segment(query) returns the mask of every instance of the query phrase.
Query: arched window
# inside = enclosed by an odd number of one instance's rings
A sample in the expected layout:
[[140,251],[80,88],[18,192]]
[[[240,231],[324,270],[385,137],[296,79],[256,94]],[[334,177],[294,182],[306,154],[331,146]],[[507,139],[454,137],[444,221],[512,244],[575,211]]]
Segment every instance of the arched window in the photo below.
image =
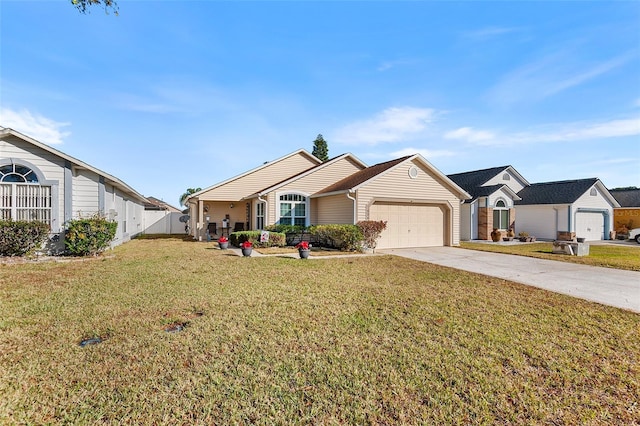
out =
[[0,182],[10,182],[33,183],[38,183],[38,178],[34,171],[27,167],[15,164],[11,164],[0,167]]
[[493,228],[497,228],[501,230],[508,230],[510,222],[509,214],[509,210],[504,200],[498,200],[495,204],[493,211]]
[[304,195],[292,193],[284,194],[279,196],[279,217],[278,224],[289,225],[306,226],[307,224],[308,204],[308,198]]
[[0,219],[6,220],[23,221],[41,221],[51,225],[52,211],[52,193],[51,186],[41,185],[35,171],[29,167],[22,165],[12,163],[0,166]]

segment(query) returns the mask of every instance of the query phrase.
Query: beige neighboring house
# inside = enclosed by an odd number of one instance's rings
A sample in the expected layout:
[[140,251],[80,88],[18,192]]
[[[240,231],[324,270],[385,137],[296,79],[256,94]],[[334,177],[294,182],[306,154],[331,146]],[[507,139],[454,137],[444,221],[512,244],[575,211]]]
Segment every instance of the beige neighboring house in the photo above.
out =
[[349,153],[338,156],[323,163],[305,150],[298,150],[240,175],[204,189],[192,195],[188,200],[192,236],[199,240],[214,238],[239,230],[259,230],[269,225],[280,224],[309,226],[319,224],[354,224],[362,220],[387,220],[387,228],[382,234],[377,248],[388,248],[454,245],[459,245],[460,203],[471,196],[419,155],[408,156],[368,167],[356,157]]

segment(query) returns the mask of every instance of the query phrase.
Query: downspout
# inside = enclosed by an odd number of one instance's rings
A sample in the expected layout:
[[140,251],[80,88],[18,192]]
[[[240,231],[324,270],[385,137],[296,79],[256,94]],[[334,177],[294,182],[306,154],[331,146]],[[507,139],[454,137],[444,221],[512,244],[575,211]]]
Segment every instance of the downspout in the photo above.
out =
[[354,225],[357,221],[356,222],[357,206],[357,200],[350,195],[351,193],[355,193],[353,191],[349,190],[346,194],[347,198],[353,201],[353,223]]

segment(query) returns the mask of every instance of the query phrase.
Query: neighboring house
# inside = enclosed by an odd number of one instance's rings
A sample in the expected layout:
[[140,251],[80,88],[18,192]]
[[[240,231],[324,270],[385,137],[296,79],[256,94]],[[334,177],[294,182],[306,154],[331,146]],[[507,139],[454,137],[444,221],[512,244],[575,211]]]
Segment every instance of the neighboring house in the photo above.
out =
[[504,166],[448,175],[448,177],[471,195],[471,198],[465,201],[461,208],[460,239],[465,240],[488,240],[493,229],[496,228],[502,231],[506,231],[510,228],[515,226],[516,214],[514,202],[522,199],[516,194],[529,184],[526,179],[511,166]]
[[354,224],[362,220],[385,220],[388,224],[378,244],[379,248],[409,247],[435,245],[457,245],[459,241],[459,224],[460,202],[470,196],[418,154],[368,167],[353,155],[344,154],[323,163],[305,150],[299,150],[240,175],[207,188],[193,195],[188,199],[193,237],[201,240],[242,229],[260,229],[273,224],[308,225],[323,224]]
[[185,214],[177,208],[161,200],[154,197],[146,197],[148,201],[145,205],[144,220],[143,229],[145,234],[184,234],[185,230],[185,224],[179,220]]
[[624,226],[628,229],[640,228],[640,189],[613,189],[609,191],[619,204],[621,208],[614,208],[614,229],[618,231],[623,229]]
[[517,193],[521,200],[515,200],[517,214],[516,233],[524,231],[541,239],[560,239],[585,238],[586,241],[605,240],[610,238],[610,232],[613,228],[613,209],[621,206],[598,178],[585,179],[531,184]]
[[62,251],[65,224],[68,220],[99,214],[118,222],[114,246],[126,241],[143,231],[144,206],[147,201],[145,197],[117,178],[12,129],[0,127],[0,218],[15,220],[39,220],[49,224],[52,233],[48,247],[49,251],[55,253]]

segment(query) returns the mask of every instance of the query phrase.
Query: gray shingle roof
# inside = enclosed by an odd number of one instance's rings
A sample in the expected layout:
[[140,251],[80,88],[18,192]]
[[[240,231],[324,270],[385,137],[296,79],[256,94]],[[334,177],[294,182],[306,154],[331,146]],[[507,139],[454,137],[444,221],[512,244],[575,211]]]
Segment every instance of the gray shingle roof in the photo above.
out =
[[614,189],[609,191],[614,198],[617,200],[621,207],[640,207],[640,189],[620,190]]
[[532,184],[522,189],[518,194],[523,200],[515,201],[516,205],[554,204],[570,204],[574,202],[594,185],[598,182],[598,178],[590,178],[586,179],[549,182]]
[[454,181],[459,186],[475,197],[473,191],[475,191],[481,186],[504,170],[505,170],[511,166],[506,166],[496,167],[474,171],[460,173],[447,175],[447,177]]

